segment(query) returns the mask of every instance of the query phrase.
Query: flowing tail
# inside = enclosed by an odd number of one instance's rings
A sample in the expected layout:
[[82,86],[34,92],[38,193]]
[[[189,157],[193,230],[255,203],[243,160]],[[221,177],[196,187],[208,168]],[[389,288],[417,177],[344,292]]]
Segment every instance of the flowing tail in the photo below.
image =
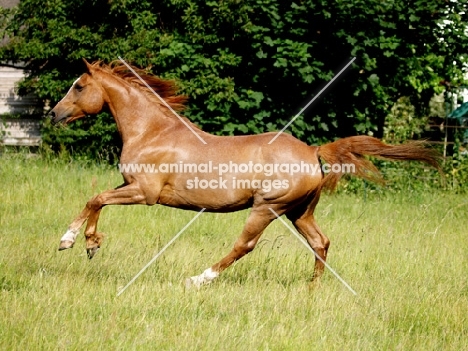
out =
[[365,156],[373,156],[385,159],[394,160],[410,160],[421,161],[434,167],[441,172],[440,162],[440,155],[435,150],[424,147],[425,143],[420,141],[399,145],[388,145],[375,138],[367,136],[354,136],[337,140],[337,141],[320,146],[318,150],[318,156],[330,165],[336,164],[340,165],[341,172],[334,172],[332,166],[332,171],[325,176],[322,181],[322,187],[330,190],[334,190],[342,176],[346,173],[350,173],[354,175],[374,182],[383,183],[383,178],[381,174],[378,170]]

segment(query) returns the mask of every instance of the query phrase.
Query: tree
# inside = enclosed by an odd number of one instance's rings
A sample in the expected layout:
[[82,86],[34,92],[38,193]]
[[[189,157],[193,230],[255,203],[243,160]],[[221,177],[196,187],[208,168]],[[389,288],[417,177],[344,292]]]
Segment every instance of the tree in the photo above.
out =
[[[409,2],[401,0],[388,1],[374,0],[310,0],[287,2],[277,0],[215,1],[184,0],[142,1],[131,0],[95,1],[52,0],[45,2],[34,0],[22,0],[16,10],[2,10],[0,22],[3,36],[9,36],[9,43],[0,48],[0,61],[25,61],[29,76],[21,85],[21,91],[34,91],[44,100],[54,104],[64,95],[73,81],[82,71],[81,59],[111,61],[120,56],[163,77],[178,79],[182,92],[191,98],[186,115],[209,132],[224,134],[256,133],[281,129],[352,56],[357,58],[345,75],[290,126],[289,132],[311,144],[349,135],[366,133],[381,136],[386,116],[394,103],[402,96],[408,97],[421,116],[431,96],[444,88],[438,84],[442,79],[458,85],[463,79],[467,49],[467,11],[463,2],[434,0]],[[115,131],[108,143],[115,144],[117,139],[114,125],[109,131],[109,116],[100,115],[96,122],[85,120],[64,131],[61,140],[49,140],[51,144],[60,142],[76,149],[89,151],[89,143],[94,142],[94,153],[103,148],[95,138]]]

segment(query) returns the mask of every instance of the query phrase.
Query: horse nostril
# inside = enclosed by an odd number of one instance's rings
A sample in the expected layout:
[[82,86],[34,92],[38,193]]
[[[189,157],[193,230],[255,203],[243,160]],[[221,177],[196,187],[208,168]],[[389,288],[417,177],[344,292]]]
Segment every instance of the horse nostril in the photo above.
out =
[[50,118],[52,119],[56,117],[56,115],[54,111],[50,111],[49,114]]

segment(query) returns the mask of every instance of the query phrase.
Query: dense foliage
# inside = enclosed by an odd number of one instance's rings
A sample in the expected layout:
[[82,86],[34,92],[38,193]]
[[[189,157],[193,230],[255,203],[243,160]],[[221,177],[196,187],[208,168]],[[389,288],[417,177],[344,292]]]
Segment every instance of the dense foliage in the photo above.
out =
[[[421,115],[431,96],[444,88],[438,83],[443,79],[456,86],[462,79],[462,70],[468,45],[465,2],[432,0],[426,1],[337,0],[331,1],[322,0],[290,2],[276,0],[216,1],[182,0],[144,1],[128,0],[99,1],[93,0],[22,0],[17,10],[1,10],[0,24],[3,36],[9,37],[8,43],[0,48],[0,61],[24,62],[30,77],[21,84],[21,91],[35,91],[43,101],[53,105],[64,95],[73,81],[83,70],[81,59],[111,61],[120,56],[163,77],[175,78],[180,82],[181,92],[191,97],[187,116],[207,131],[222,134],[256,133],[280,129],[354,56],[356,60],[343,76],[290,127],[289,131],[303,140],[314,143],[348,135],[365,133],[382,136],[385,117],[396,100],[405,95],[415,107],[417,115]],[[118,144],[118,135],[109,115],[102,114],[96,118],[84,120],[66,129],[51,132],[46,122],[45,141],[50,145],[60,145],[90,155],[113,153]]]

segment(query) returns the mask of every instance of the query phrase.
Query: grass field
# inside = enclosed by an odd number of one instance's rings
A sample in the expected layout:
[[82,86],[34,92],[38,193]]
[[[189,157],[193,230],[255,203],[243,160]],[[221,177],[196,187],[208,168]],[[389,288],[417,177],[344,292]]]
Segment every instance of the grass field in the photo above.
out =
[[279,221],[275,221],[267,230],[255,250],[223,273],[215,283],[199,290],[186,290],[183,284],[184,278],[200,273],[228,252],[242,228],[248,211],[229,214],[202,214],[165,253],[118,298],[116,293],[197,213],[161,207],[129,206],[106,207],[101,215],[100,230],[107,234],[103,247],[92,261],[87,260],[82,234],[72,250],[57,252],[59,241],[69,224],[92,195],[120,184],[118,171],[103,167],[4,155],[0,159],[0,350],[406,350],[466,350],[468,346],[468,240],[467,197],[444,191],[402,194],[381,191],[377,194],[358,195],[340,194],[323,196],[316,213],[319,224],[332,241],[328,262],[359,294],[355,297],[330,272],[326,272],[319,287],[310,287],[309,281],[313,271],[313,257]]

